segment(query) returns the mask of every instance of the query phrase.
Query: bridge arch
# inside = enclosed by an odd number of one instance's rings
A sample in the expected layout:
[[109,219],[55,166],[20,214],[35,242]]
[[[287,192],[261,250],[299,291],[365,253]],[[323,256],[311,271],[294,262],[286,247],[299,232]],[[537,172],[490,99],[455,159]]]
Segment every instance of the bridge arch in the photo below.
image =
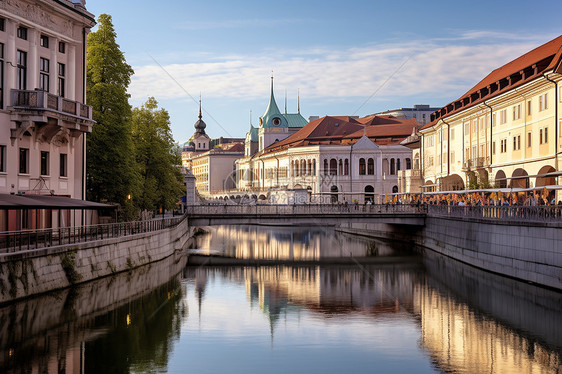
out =
[[[554,176],[539,176],[541,177],[536,177],[535,187],[540,187],[550,185],[556,185],[556,177]],[[539,170],[538,175],[542,175],[556,171],[553,166],[548,165],[544,166]]]

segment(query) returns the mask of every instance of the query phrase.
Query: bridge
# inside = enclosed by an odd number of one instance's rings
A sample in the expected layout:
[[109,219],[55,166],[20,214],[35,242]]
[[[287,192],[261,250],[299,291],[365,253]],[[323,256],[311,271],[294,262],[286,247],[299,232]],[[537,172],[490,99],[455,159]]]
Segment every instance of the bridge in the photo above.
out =
[[374,222],[397,225],[424,226],[428,206],[406,205],[333,205],[320,204],[316,205],[308,204],[306,205],[204,205],[187,207],[186,215],[190,226],[204,226],[238,224],[295,225],[336,225],[343,222],[370,223]]

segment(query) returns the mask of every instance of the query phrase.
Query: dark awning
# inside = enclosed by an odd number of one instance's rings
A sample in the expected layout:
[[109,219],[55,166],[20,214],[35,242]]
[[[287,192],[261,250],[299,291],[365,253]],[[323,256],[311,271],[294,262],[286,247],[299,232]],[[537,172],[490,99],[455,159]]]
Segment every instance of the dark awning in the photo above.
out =
[[98,209],[115,208],[115,206],[106,204],[77,199],[61,196],[39,195],[22,195],[0,194],[0,209],[77,209],[81,210],[88,209]]

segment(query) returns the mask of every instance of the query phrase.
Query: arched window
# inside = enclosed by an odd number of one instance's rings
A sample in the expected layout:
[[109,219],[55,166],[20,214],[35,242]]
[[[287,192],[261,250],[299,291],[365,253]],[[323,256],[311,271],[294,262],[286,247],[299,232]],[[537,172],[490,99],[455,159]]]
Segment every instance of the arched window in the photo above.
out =
[[339,175],[343,175],[343,161],[340,159],[338,163],[339,168],[338,173]]
[[366,173],[366,169],[365,160],[364,158],[360,158],[359,163],[359,175],[365,175]]
[[414,168],[415,170],[419,170],[420,168],[420,159],[419,154],[416,154],[414,160]]
[[396,173],[395,164],[395,160],[393,157],[390,161],[390,174],[393,175]]
[[397,186],[393,186],[392,191],[392,193],[398,193],[398,187]]
[[372,203],[374,203],[374,187],[370,185],[367,185],[364,190],[365,194],[364,195],[364,200],[365,202],[369,201]]
[[324,159],[324,165],[323,170],[324,168],[323,173],[324,175],[328,175],[329,173],[328,164],[328,160],[326,159]]
[[337,160],[333,158],[330,161],[330,175],[337,175]]
[[316,165],[315,160],[312,160],[312,175],[315,176],[316,176]]
[[369,158],[368,161],[367,170],[367,174],[370,175],[374,175],[374,160],[373,158]]
[[291,161],[290,166],[291,164],[290,168],[291,166],[291,170],[290,172],[292,177],[294,177],[295,176],[294,161]]
[[301,160],[301,175],[304,176],[305,176],[307,172],[306,167],[306,160]]
[[347,159],[345,159],[344,164],[344,175],[349,175],[349,160]]
[[410,158],[406,158],[406,169],[408,170],[412,168],[411,161],[411,159]]
[[337,203],[339,199],[338,198],[338,187],[336,186],[331,186],[331,190],[330,188],[331,194],[331,202],[333,203]]
[[396,166],[397,164],[396,170],[401,170],[401,160],[399,159],[396,160]]
[[307,175],[312,175],[312,162],[311,160],[307,160]]
[[298,177],[299,177],[300,173],[299,166],[299,161],[295,161],[295,176]]

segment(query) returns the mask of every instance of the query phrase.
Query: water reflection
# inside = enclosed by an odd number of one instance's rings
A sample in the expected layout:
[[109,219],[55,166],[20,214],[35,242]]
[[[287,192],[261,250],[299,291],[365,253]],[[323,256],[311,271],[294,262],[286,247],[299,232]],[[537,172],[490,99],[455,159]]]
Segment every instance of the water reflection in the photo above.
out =
[[[164,318],[174,315],[176,319],[184,315],[186,310],[181,302],[182,298],[180,275],[186,261],[186,255],[177,257],[172,256],[160,262],[125,273],[81,285],[77,287],[18,302],[0,308],[0,373],[129,373],[129,365],[125,357],[139,357],[146,352],[150,362],[158,362],[158,355],[154,348],[160,345],[168,345],[174,330],[174,319]],[[151,335],[151,344],[143,345],[139,338]],[[123,344],[128,338],[136,344]],[[161,352],[168,352],[170,347],[166,346]],[[168,357],[161,357],[159,361],[166,361]],[[140,348],[145,350],[139,353]]]
[[213,226],[205,228],[207,234],[200,236],[197,241],[198,253],[212,253],[240,259],[267,259],[301,261],[311,261],[347,257],[364,257],[398,255],[410,253],[409,248],[400,243],[365,238],[338,232],[331,228],[313,227],[302,227],[232,226]]
[[[208,249],[217,247],[218,242],[229,255],[289,256],[306,260],[291,266],[185,267],[185,257],[172,258],[147,268],[0,308],[0,373],[107,373],[198,372],[338,373],[345,372],[560,373],[562,348],[562,294],[489,274],[427,252],[423,258],[402,256],[385,263],[342,265],[311,265],[307,259],[353,252],[358,258],[372,247],[369,240],[329,234],[324,230],[312,231],[283,229],[277,234],[271,229],[217,228],[215,238],[205,237]],[[377,244],[378,256],[396,253],[393,245]]]

